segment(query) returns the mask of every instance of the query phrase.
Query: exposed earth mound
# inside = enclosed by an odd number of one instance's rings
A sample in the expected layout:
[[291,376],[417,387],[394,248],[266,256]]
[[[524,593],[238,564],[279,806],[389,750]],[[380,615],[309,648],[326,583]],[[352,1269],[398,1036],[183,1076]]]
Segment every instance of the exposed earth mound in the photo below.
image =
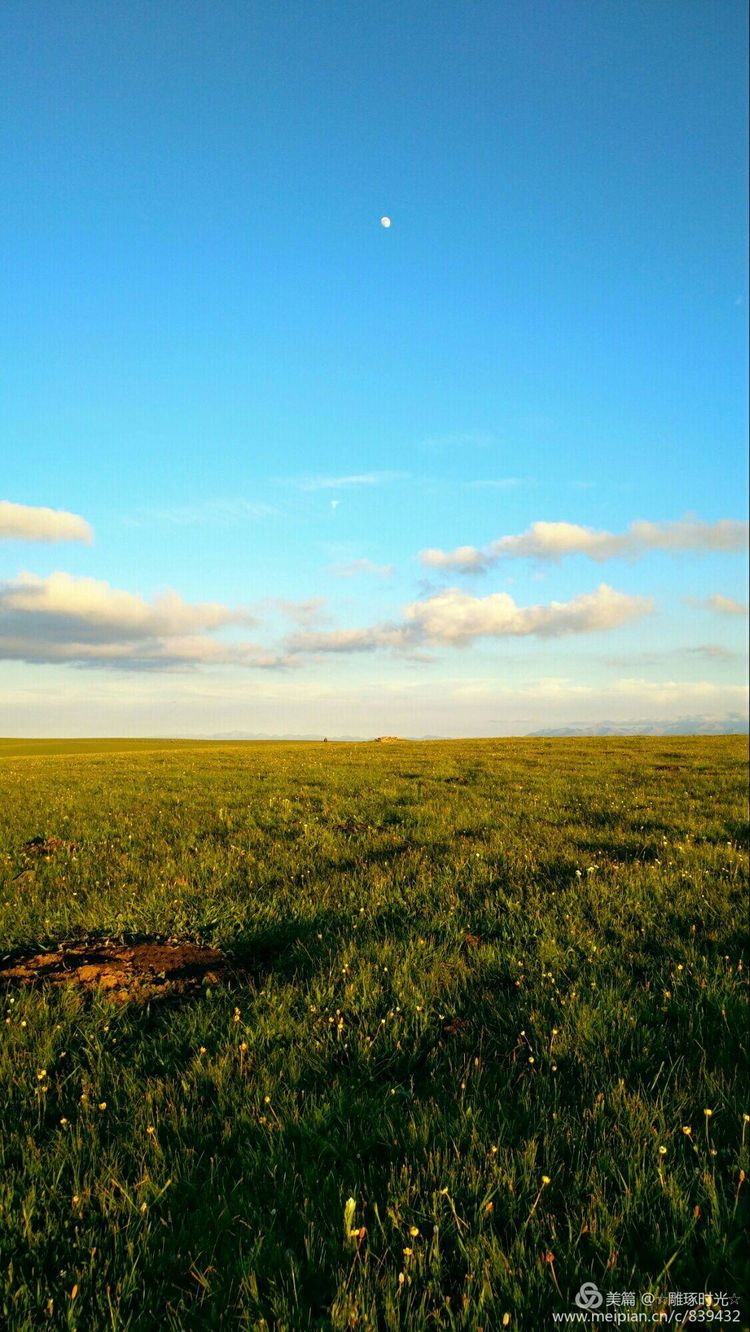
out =
[[184,995],[197,992],[204,986],[214,984],[230,972],[229,960],[219,950],[191,943],[146,941],[130,944],[115,943],[105,940],[64,946],[54,951],[0,961],[0,985],[69,985],[85,990],[100,990],[121,1001],[150,999],[172,995]]
[[397,736],[390,735],[386,736],[382,736],[376,737],[374,743],[382,744],[383,743],[398,743],[402,742],[402,738]]

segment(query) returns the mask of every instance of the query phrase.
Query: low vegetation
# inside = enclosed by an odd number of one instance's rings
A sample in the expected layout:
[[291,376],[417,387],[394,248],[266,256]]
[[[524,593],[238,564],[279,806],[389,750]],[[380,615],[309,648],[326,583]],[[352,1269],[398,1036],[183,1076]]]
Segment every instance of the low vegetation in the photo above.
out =
[[743,951],[747,904],[744,743],[740,738],[341,744],[0,743],[0,954],[16,971],[40,951],[177,942],[211,947],[227,962],[194,985],[113,998],[105,989],[4,977],[0,1037],[0,1326],[10,1329],[285,1329],[546,1329],[585,1281],[668,1308],[668,1291],[743,1291],[750,1109]]

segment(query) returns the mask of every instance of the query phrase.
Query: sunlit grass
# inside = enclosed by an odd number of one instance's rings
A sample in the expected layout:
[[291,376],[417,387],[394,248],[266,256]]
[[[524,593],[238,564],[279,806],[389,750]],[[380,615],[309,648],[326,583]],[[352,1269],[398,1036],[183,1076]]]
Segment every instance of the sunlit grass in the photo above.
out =
[[[362,1328],[543,1328],[586,1279],[606,1290],[742,1290],[749,1138],[743,957],[747,883],[744,742],[718,739],[418,743],[399,745],[157,745],[102,742],[101,752],[23,752],[0,745],[0,945],[6,952],[84,935],[155,934],[197,939],[230,949],[250,979],[194,998],[142,1007],[41,990],[7,994],[0,1035],[0,1325],[9,1329]],[[23,843],[42,834],[74,843],[44,860],[25,857]]]

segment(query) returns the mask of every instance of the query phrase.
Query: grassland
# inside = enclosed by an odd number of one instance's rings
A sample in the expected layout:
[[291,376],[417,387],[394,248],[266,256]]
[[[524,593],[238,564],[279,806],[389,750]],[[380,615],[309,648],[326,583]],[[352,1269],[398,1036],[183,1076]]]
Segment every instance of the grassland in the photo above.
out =
[[[168,1330],[226,1328],[547,1329],[585,1280],[612,1292],[654,1293],[658,1312],[670,1291],[741,1292],[748,1282],[744,1265],[750,1104],[743,952],[748,901],[744,742],[736,738],[333,745],[54,744],[46,752],[11,741],[0,746],[0,953],[94,935],[159,935],[204,941],[230,950],[248,977],[172,1003],[118,1004],[71,990],[8,990],[0,1034],[0,1327],[16,1332],[46,1328]],[[75,843],[31,864],[23,844],[39,835]]]

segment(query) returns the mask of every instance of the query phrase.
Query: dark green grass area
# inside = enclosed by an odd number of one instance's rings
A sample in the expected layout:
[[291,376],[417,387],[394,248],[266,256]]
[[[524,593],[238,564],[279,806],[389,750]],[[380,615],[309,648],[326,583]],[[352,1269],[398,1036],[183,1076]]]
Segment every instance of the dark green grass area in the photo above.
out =
[[[547,1329],[585,1280],[608,1292],[654,1293],[658,1311],[673,1291],[743,1292],[750,1101],[743,953],[748,918],[745,741],[729,738],[301,745],[101,742],[99,752],[23,753],[0,748],[0,948],[6,952],[91,935],[169,935],[221,945],[248,969],[247,980],[178,1001],[124,1006],[68,991],[9,991],[0,1037],[0,1327],[11,1329],[387,1329]],[[22,846],[39,835],[76,843],[33,863]]]

